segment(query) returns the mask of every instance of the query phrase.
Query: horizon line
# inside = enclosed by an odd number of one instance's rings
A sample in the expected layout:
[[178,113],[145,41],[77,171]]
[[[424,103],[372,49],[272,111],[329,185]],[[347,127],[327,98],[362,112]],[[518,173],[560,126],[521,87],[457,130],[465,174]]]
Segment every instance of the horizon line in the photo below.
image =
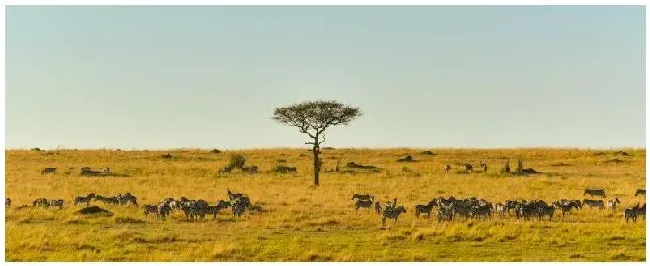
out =
[[[628,146],[622,146],[618,147],[612,146],[607,148],[601,147],[558,146],[528,146],[506,147],[460,147],[446,146],[430,147],[408,146],[365,147],[361,146],[359,147],[343,146],[339,147],[333,146],[322,146],[321,150],[327,148],[357,150],[392,150],[397,149],[420,150],[429,150],[433,149],[446,150],[512,150],[521,149],[576,150],[646,150],[645,146],[634,147]],[[35,148],[39,148],[42,151],[114,151],[118,150],[123,151],[171,151],[194,150],[201,150],[210,151],[216,149],[222,151],[270,150],[284,149],[295,150],[312,150],[307,146],[303,147],[285,146],[278,146],[274,147],[244,148],[224,148],[214,147],[210,148],[200,147],[182,147],[160,148],[126,148],[104,147],[77,148],[65,147],[49,149],[39,147],[28,148],[9,148],[5,147],[5,151],[29,151]]]

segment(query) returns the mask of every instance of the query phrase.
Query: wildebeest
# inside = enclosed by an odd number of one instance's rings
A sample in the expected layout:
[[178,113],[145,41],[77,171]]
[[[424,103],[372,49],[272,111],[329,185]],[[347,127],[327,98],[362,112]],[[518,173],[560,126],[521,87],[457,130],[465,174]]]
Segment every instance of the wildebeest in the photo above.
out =
[[355,194],[357,193],[353,194],[352,200],[356,199],[359,200],[370,200],[374,201],[374,196],[370,194]]
[[600,196],[604,198],[606,197],[605,192],[604,190],[600,189],[585,189],[583,195]]
[[50,173],[56,173],[56,170],[58,170],[54,167],[46,167],[48,168],[44,168],[41,172],[42,175]]
[[641,195],[645,196],[646,194],[646,190],[644,189],[637,189],[636,194],[635,192],[635,196]]

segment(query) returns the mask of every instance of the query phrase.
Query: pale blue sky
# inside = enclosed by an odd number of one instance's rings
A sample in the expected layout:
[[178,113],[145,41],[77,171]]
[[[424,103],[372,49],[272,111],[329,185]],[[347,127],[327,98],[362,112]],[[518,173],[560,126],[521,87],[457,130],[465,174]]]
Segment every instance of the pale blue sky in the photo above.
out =
[[336,100],[361,108],[365,115],[347,127],[332,128],[327,135],[326,146],[345,147],[645,147],[645,11],[644,7],[580,6],[505,7],[501,6],[467,7],[432,6],[422,7],[289,7],[285,6],[265,7],[134,7],[6,7],[6,148],[38,147],[152,149],[177,148],[209,148],[304,147],[305,137],[295,128],[281,125],[270,119],[275,107],[307,100]]

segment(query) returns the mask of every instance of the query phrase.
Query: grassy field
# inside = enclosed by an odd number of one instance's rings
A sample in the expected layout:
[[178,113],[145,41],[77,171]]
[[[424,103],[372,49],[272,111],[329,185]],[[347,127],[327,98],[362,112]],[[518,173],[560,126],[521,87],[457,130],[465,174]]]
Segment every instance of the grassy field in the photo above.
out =
[[[6,150],[6,196],[13,200],[13,206],[5,209],[6,261],[646,261],[645,223],[642,218],[635,224],[626,224],[621,209],[646,200],[633,196],[637,188],[645,188],[645,150],[625,150],[630,156],[618,155],[613,151],[558,149],[512,149],[492,150],[452,149],[434,150],[437,155],[418,155],[421,150],[399,149],[340,149],[323,151],[324,164],[320,187],[312,187],[311,158],[307,149],[230,150],[216,155],[207,150],[137,151],[62,151],[49,152]],[[608,199],[619,198],[622,204],[616,212],[608,210],[580,210],[563,219],[522,221],[511,217],[490,219],[485,221],[456,219],[452,222],[438,222],[434,219],[416,218],[413,212],[414,204],[423,204],[438,196],[462,198],[477,197],[495,202],[510,199],[583,199],[584,188],[601,188],[606,190]],[[112,211],[113,216],[84,216],[75,212],[83,207],[70,204],[74,197],[92,192],[107,195],[129,192],[137,196],[140,204],[154,204],[166,197],[204,199],[210,202],[227,198],[226,188],[248,194],[254,203],[263,206],[262,213],[247,213],[236,220],[229,211],[223,211],[215,222],[211,216],[202,222],[189,222],[178,212],[164,222],[144,216],[141,208],[126,206],[106,206],[98,202],[90,203]],[[387,230],[381,229],[381,217],[364,209],[356,213],[351,196],[355,193],[370,193],[383,202],[397,198],[409,211],[394,225],[389,221]],[[234,173],[218,175],[218,169],[226,165],[231,154],[244,154],[247,165],[258,165],[260,174]],[[526,177],[499,174],[507,157],[511,159],[511,167],[515,167],[517,158],[523,159],[525,168],[531,167],[544,173]],[[342,164],[352,161],[382,168],[379,172],[353,173],[331,172],[339,158]],[[62,210],[17,207],[30,204],[37,197],[65,199],[67,206]],[[108,167],[122,177],[84,177],[78,169],[85,166],[97,169]],[[461,163],[472,161],[476,167],[483,159],[490,165],[488,172],[458,173]],[[282,159],[299,170],[296,174],[280,174],[269,171]],[[398,163],[397,159],[409,153],[418,162]],[[44,167],[57,167],[59,173],[48,175],[39,174]],[[445,163],[455,168],[449,173],[442,173]],[[168,152],[173,155],[172,159],[160,158]],[[617,157],[621,162],[607,162]]]

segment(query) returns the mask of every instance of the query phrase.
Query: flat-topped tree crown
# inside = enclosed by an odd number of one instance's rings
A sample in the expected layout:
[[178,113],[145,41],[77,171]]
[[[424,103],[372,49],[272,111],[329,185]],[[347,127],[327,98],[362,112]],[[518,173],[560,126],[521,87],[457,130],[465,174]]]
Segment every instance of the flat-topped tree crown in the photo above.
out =
[[362,115],[361,111],[357,108],[348,106],[336,101],[307,101],[286,107],[276,108],[272,118],[282,124],[298,127],[301,133],[307,134],[313,141],[304,143],[312,145],[312,149],[314,156],[314,177],[315,185],[319,184],[318,176],[320,171],[321,161],[317,158],[320,151],[320,145],[325,142],[325,136],[323,133],[328,127],[339,125],[347,125],[356,118]]

